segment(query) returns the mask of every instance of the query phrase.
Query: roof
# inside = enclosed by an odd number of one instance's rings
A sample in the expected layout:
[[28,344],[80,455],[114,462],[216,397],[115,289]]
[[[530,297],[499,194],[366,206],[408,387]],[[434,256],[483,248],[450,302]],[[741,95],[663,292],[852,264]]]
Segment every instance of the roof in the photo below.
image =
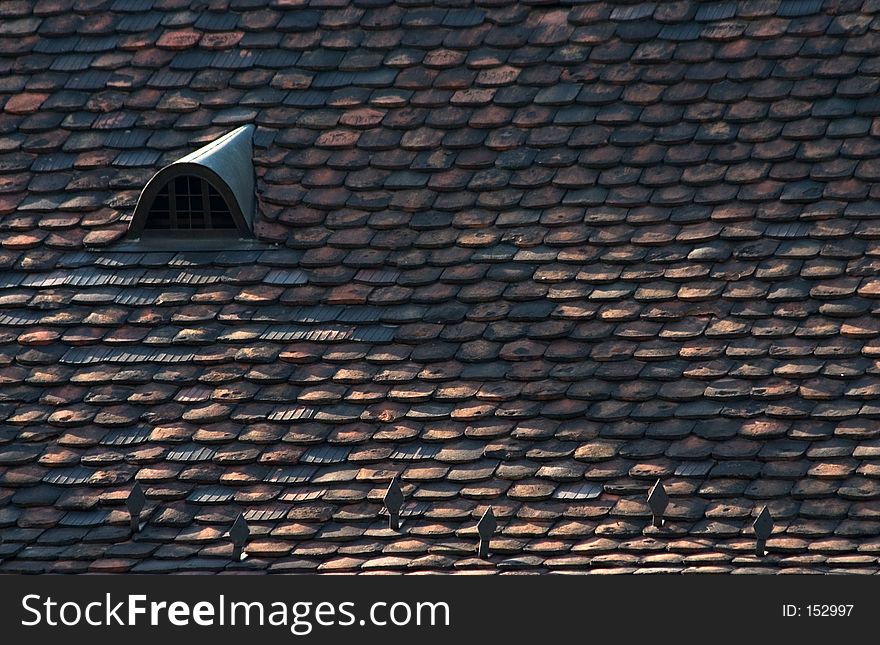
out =
[[[874,0],[621,3],[418,2],[213,0],[200,12],[177,0],[12,0],[0,5],[0,571],[135,572],[254,570],[273,572],[463,571],[467,572],[876,571],[880,532],[878,237],[880,3]],[[245,123],[254,125],[258,244],[221,250],[157,251],[118,247],[142,186],[161,167]],[[381,499],[396,473],[405,495],[400,531],[389,530]],[[498,524],[489,559],[477,558],[476,522],[491,505]],[[132,537],[124,501],[136,481],[147,494],[143,528]],[[776,525],[764,558],[757,558],[751,524],[766,504]],[[227,531],[242,511],[250,529],[246,561],[233,563]],[[663,528],[654,528],[645,496],[659,477],[670,499]]]

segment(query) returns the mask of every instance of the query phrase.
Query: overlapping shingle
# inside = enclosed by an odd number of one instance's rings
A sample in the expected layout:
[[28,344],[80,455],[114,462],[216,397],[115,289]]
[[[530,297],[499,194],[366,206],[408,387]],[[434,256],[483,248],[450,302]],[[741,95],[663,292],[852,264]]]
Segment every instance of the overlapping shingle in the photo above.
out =
[[[200,12],[131,1],[31,15],[10,3],[0,27],[0,571],[217,571],[234,567],[226,532],[241,512],[251,528],[249,568],[270,571],[743,571],[877,571],[876,360],[878,355],[875,168],[878,77],[875,3],[773,2],[526,4],[505,1],[450,8],[358,2],[290,9],[268,2]],[[220,252],[119,247],[140,189],[158,168],[243,123],[256,124],[257,243]],[[396,475],[405,497],[399,532],[389,531],[381,500]],[[476,558],[476,523],[490,505],[499,525],[486,562]],[[123,503],[136,480],[148,497],[141,531],[132,536]],[[752,522],[766,504],[775,524],[764,559],[756,558]],[[645,496],[659,478],[670,500],[662,527],[654,527]]]

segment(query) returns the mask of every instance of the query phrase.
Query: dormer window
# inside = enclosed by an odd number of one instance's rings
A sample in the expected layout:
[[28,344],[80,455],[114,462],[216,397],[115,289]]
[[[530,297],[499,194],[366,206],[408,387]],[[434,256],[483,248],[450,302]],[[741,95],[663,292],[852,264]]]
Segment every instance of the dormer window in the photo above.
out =
[[205,229],[234,230],[236,226],[229,206],[217,190],[205,179],[189,175],[182,175],[170,179],[157,193],[146,216],[144,230],[192,230]]
[[247,125],[239,128],[161,169],[145,186],[140,196],[129,228],[128,237],[173,237],[178,234],[191,236],[193,231],[199,231],[199,236],[252,237],[252,226],[255,206],[252,149],[253,126]]

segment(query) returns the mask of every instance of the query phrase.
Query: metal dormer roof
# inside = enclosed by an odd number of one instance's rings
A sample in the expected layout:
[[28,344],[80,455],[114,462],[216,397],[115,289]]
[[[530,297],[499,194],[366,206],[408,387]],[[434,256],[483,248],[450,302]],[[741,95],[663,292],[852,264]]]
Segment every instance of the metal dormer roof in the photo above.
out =
[[164,167],[147,182],[138,200],[129,230],[129,237],[138,237],[144,229],[149,211],[158,192],[173,178],[179,176],[194,176],[204,179],[214,187],[227,203],[240,234],[250,236],[252,232],[255,207],[255,182],[253,164],[253,138],[254,126],[249,124],[240,127]]

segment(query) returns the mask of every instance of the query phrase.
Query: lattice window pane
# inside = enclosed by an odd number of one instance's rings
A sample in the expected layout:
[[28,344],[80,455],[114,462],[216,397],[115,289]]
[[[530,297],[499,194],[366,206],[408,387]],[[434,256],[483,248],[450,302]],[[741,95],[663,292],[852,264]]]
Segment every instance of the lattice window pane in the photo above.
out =
[[152,230],[184,230],[235,229],[236,225],[228,205],[216,189],[203,179],[184,175],[173,178],[158,193],[148,214],[145,228]]

